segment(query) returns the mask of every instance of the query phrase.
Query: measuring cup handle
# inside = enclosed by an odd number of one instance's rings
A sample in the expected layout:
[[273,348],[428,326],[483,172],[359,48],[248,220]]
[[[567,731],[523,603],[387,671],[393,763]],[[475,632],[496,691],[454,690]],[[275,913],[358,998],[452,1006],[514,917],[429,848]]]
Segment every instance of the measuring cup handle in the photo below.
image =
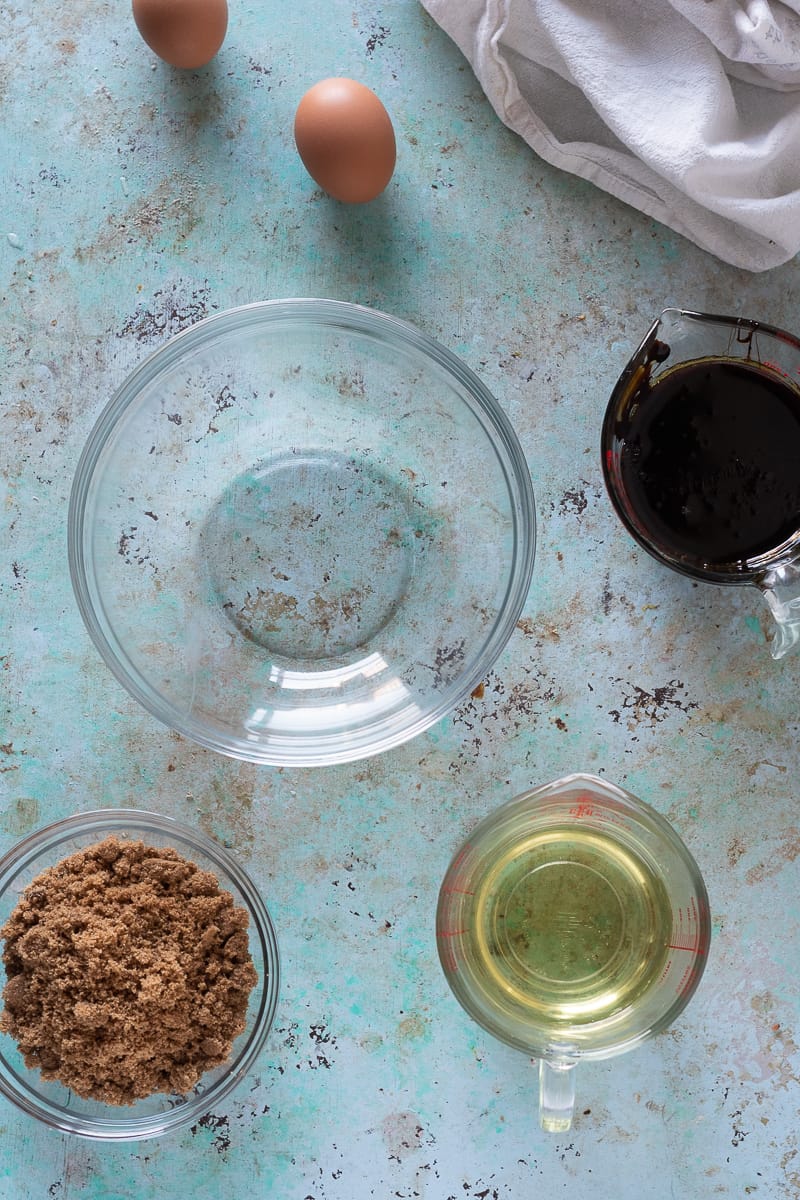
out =
[[539,1080],[540,1124],[542,1129],[549,1132],[564,1132],[570,1129],[573,1117],[575,1098],[575,1061],[554,1061],[539,1059]]
[[780,659],[800,641],[800,561],[794,561],[773,568],[767,571],[756,581],[756,585],[764,596],[776,626],[773,633],[770,649],[773,659]]

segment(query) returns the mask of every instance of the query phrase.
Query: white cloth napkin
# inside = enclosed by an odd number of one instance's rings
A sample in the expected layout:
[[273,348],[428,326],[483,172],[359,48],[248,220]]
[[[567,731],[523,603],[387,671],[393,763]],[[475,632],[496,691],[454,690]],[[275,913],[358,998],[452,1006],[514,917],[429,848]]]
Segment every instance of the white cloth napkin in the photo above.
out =
[[421,0],[426,9],[463,51],[498,116],[546,161],[586,179],[675,230],[728,263],[756,272],[781,265],[800,251],[800,0],[542,0]]

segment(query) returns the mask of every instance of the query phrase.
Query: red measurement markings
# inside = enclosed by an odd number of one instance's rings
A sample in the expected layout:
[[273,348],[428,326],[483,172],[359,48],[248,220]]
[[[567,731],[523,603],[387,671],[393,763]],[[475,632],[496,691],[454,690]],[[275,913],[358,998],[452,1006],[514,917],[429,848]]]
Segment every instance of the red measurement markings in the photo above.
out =
[[789,373],[778,364],[770,360],[764,359],[762,365],[764,366],[785,378],[789,379],[790,377]]
[[442,940],[458,937],[468,932],[468,929],[455,929],[453,930],[438,930],[436,935],[442,963],[445,970],[455,974],[459,969],[458,961],[452,942]]
[[593,818],[597,821],[606,824],[613,824],[624,827],[628,824],[624,816],[614,811],[608,806],[598,805],[592,801],[592,797],[587,793],[577,797],[577,801],[568,811],[568,815],[574,819],[580,820],[586,818]]
[[688,952],[697,955],[703,955],[707,952],[701,946],[700,924],[697,910],[696,899],[692,896],[686,911],[682,908],[678,909],[677,921],[673,929],[673,941],[666,944],[671,948]]
[[700,970],[696,964],[691,964],[686,969],[677,987],[677,994],[682,997],[694,989],[700,976]]
[[463,886],[462,881],[463,875],[467,873],[458,871],[471,849],[471,845],[465,845],[451,864],[446,878],[441,890],[446,894],[452,894],[475,895],[474,891]]
[[569,809],[569,815],[574,818],[578,819],[586,817],[590,817],[595,815],[595,811],[592,804],[580,799],[578,803]]

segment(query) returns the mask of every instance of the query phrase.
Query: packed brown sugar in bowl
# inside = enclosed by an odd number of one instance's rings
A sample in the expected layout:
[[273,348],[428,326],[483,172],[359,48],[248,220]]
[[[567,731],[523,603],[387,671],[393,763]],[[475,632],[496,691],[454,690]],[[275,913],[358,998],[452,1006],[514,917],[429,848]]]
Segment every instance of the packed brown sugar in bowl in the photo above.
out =
[[234,1039],[243,1031],[249,994],[257,981],[248,943],[248,915],[214,877],[172,849],[109,837],[44,870],[28,886],[0,932],[6,974],[0,1028],[16,1039],[27,1066],[73,1090],[78,1096],[124,1106],[155,1093],[184,1094],[195,1085],[204,1072],[227,1061]]

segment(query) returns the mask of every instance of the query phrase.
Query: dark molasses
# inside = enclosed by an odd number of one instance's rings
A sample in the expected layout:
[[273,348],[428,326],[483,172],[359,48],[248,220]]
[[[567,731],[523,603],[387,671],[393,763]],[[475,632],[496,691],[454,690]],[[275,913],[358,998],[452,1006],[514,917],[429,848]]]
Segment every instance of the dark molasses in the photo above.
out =
[[800,392],[774,370],[753,362],[723,358],[705,358],[671,367],[653,382],[645,380],[627,406],[628,422],[616,431],[621,444],[620,470],[627,503],[649,539],[671,557],[689,557],[707,565],[741,563],[777,548],[800,528]]

